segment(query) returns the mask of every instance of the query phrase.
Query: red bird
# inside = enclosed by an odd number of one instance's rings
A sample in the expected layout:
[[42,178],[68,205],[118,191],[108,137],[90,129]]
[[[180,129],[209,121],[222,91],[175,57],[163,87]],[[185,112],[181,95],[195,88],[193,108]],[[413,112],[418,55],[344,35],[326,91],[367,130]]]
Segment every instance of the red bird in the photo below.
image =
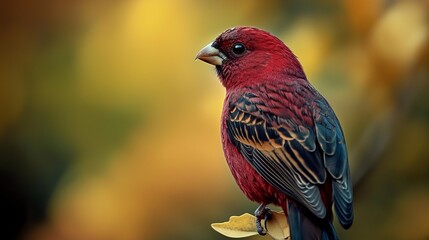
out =
[[332,204],[341,225],[347,230],[353,223],[352,188],[345,139],[339,121],[327,101],[308,81],[301,65],[289,48],[278,38],[265,31],[250,27],[235,27],[227,30],[200,51],[196,58],[214,65],[221,82],[226,89],[221,125],[221,134],[224,153],[231,171],[239,187],[249,199],[261,204],[255,212],[258,233],[264,235],[265,231],[261,224],[261,220],[269,216],[268,203],[280,206],[287,215],[292,240],[307,239],[338,239],[333,224]]

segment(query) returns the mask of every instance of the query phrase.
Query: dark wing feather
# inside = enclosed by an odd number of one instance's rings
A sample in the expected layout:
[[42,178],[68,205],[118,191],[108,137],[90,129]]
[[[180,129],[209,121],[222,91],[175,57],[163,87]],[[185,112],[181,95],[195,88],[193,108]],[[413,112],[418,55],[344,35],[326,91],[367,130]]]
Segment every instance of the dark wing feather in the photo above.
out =
[[327,176],[322,154],[317,149],[315,141],[316,137],[316,133],[313,128],[297,121],[281,117],[260,109],[267,109],[265,102],[269,100],[261,99],[253,93],[246,93],[236,99],[230,107],[229,115],[226,120],[228,134],[230,139],[248,161],[258,172],[264,179],[278,189],[302,204],[313,213],[320,218],[324,218],[326,214],[326,209],[322,200],[319,189],[317,185],[325,182]]
[[[303,205],[321,219],[326,215],[326,209],[322,200],[318,185],[325,183],[328,174],[332,179],[334,207],[340,222],[347,229],[353,222],[352,196],[352,188],[348,165],[347,152],[343,133],[335,114],[327,102],[313,88],[310,93],[315,99],[312,103],[311,123],[305,122],[296,115],[288,117],[288,114],[296,114],[291,106],[285,106],[281,101],[273,103],[274,99],[262,94],[258,96],[250,92],[243,94],[235,99],[231,105],[229,115],[226,120],[228,134],[230,139],[249,162],[262,176],[265,180]],[[309,106],[301,104],[295,111]],[[294,96],[289,99],[289,103],[300,96]]]
[[346,228],[350,227],[353,221],[352,196],[352,187],[348,164],[346,145],[342,130],[336,117],[333,111],[329,105],[324,99],[321,99],[316,102],[314,117],[317,140],[323,151],[324,164],[333,179],[333,187],[334,207],[340,222],[343,227]]

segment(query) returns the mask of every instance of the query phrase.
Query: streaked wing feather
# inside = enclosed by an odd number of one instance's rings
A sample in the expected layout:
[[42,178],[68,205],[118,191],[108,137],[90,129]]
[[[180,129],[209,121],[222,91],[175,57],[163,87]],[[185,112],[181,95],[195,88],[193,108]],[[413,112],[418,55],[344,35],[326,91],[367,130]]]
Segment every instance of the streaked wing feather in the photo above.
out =
[[229,137],[246,159],[261,175],[266,181],[296,200],[305,206],[317,216],[323,218],[326,214],[326,209],[323,203],[317,184],[321,184],[325,182],[326,174],[322,156],[316,149],[316,136],[313,129],[299,124],[289,119],[285,119],[266,112],[261,111],[258,105],[263,104],[264,101],[255,100],[256,95],[249,93],[239,98],[232,107],[227,122],[227,129]]
[[[286,168],[280,164],[272,164],[273,158],[268,157],[265,154],[258,150],[254,150],[254,157],[256,160],[252,162],[254,162],[254,166],[258,172],[259,172],[264,176],[268,176],[267,181],[277,187],[278,185],[278,189],[284,192],[293,198],[304,204],[310,210],[317,216],[321,218],[325,217],[326,211],[325,206],[320,202],[321,196],[319,190],[315,185],[302,181],[302,179],[291,171],[290,168]],[[283,183],[280,186],[279,183]]]

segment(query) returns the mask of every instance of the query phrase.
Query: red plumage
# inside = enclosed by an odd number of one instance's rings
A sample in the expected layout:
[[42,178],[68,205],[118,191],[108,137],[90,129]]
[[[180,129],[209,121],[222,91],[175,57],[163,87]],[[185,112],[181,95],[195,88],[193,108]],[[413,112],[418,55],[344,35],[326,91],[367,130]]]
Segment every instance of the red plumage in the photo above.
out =
[[[312,86],[307,80],[302,68],[296,57],[279,39],[265,31],[248,27],[240,27],[227,30],[200,52],[196,57],[215,66],[219,77],[227,91],[222,114],[221,133],[224,152],[227,162],[236,181],[240,188],[250,200],[263,204],[274,204],[280,206],[288,215],[292,239],[338,239],[332,224],[332,205],[333,203],[340,222],[345,228],[350,227],[353,221],[352,190],[344,136],[336,116],[327,102]],[[263,218],[264,212],[255,212],[258,218]]]

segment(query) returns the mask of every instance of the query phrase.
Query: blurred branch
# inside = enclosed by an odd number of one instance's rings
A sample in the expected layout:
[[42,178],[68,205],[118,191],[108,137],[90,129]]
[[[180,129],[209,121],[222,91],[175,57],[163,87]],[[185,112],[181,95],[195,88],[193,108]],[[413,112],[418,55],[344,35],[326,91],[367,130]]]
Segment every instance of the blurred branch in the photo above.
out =
[[353,181],[353,185],[357,188],[363,180],[375,166],[378,163],[383,159],[382,155],[383,155],[394,138],[395,132],[400,126],[403,117],[411,106],[418,93],[420,82],[424,80],[417,76],[409,77],[409,78],[399,91],[395,105],[381,113],[375,118],[363,132],[362,136],[356,146],[350,154]]
[[[369,35],[366,50],[371,58],[370,63],[371,67],[370,79],[385,85],[381,86],[385,89],[390,88],[396,96],[392,105],[376,117],[363,132],[362,136],[355,148],[350,155],[353,173],[353,182],[356,187],[377,163],[383,159],[383,155],[393,140],[398,130],[404,123],[404,115],[408,113],[419,94],[424,94],[421,89],[422,82],[426,81],[425,76],[419,74],[419,70],[424,69],[427,64],[424,53],[428,51],[427,5],[417,1],[396,1],[387,8],[385,12],[374,25]],[[401,25],[404,19],[408,19],[407,24]],[[392,39],[390,42],[385,39]],[[393,39],[400,39],[394,42]]]

